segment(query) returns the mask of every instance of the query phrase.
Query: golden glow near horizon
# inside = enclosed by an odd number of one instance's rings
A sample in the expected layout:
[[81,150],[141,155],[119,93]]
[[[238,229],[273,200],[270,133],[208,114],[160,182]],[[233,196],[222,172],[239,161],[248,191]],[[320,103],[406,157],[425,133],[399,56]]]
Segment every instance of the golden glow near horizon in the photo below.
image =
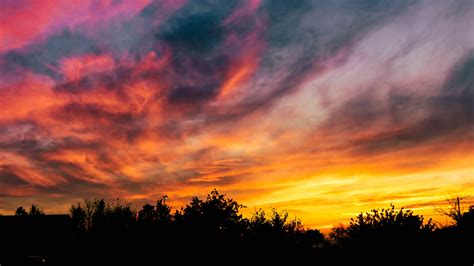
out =
[[327,2],[290,4],[241,0],[236,5],[212,4],[207,6],[191,1],[67,1],[24,1],[5,4],[0,21],[0,213],[8,214],[21,205],[37,204],[48,213],[66,213],[70,205],[85,198],[103,197],[107,199],[119,198],[133,203],[136,208],[167,195],[172,206],[179,209],[195,195],[203,197],[214,188],[247,206],[243,211],[247,216],[256,208],[285,210],[302,219],[304,225],[325,230],[340,223],[346,223],[360,212],[389,206],[406,207],[444,224],[447,220],[433,211],[451,196],[463,196],[467,205],[474,204],[474,51],[473,5],[454,2],[421,2],[411,5],[398,1],[376,6]]

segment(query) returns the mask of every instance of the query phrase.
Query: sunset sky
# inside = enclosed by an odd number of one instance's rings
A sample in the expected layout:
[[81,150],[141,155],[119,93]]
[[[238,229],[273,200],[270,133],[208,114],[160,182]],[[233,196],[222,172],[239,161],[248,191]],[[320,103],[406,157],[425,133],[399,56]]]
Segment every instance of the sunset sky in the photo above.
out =
[[168,194],[168,203],[177,208],[188,202],[193,195],[204,196],[214,187],[247,206],[248,213],[256,207],[284,209],[301,218],[304,225],[324,229],[348,220],[359,212],[394,204],[407,207],[443,223],[447,221],[432,211],[450,196],[463,196],[467,204],[474,204],[474,0],[395,1],[343,0],[328,1],[246,0],[241,1],[127,0],[0,0],[0,214],[11,214],[16,207],[37,204],[48,213],[66,213],[71,204],[86,198],[120,198],[138,208],[145,202],[153,202]]

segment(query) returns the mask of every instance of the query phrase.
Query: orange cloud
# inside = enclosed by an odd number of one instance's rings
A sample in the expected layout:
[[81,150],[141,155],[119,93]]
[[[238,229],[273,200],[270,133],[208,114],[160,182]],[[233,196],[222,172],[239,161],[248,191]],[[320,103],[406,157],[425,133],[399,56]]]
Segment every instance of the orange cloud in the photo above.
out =
[[61,63],[61,71],[65,76],[69,80],[75,80],[85,75],[89,75],[95,72],[109,71],[113,69],[115,65],[113,58],[107,55],[88,55],[83,57],[65,58]]

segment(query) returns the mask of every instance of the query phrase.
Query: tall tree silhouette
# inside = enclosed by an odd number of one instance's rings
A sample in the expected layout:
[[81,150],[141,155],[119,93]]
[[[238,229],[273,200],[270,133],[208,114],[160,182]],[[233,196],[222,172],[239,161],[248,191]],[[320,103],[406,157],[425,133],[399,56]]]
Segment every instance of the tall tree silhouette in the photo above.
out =
[[44,215],[44,212],[37,206],[33,204],[30,208],[29,213],[30,216],[35,216]]
[[71,205],[70,209],[69,209],[72,225],[75,231],[83,232],[86,231],[87,227],[86,211],[83,209],[80,203],[77,203],[77,205]]
[[163,224],[167,224],[171,223],[172,220],[171,207],[167,205],[166,204],[163,197],[163,199],[157,201],[156,206],[156,219],[158,223]]

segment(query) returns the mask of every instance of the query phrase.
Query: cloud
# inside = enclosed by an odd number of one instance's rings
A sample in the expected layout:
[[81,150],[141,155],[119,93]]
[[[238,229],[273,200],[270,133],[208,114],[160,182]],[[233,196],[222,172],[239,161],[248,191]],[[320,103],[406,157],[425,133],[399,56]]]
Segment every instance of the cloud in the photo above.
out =
[[[472,52],[470,52],[456,64],[448,75],[438,94],[426,96],[413,93],[404,93],[396,88],[390,88],[383,97],[373,93],[373,88],[353,98],[334,111],[325,123],[324,130],[338,134],[342,132],[352,132],[352,137],[349,138],[354,148],[363,153],[374,151],[380,152],[419,145],[437,138],[441,138],[445,141],[456,141],[460,136],[472,139],[472,132],[474,124],[472,102],[474,102],[473,93],[474,84],[471,77],[473,73],[472,60]],[[353,132],[361,132],[355,136]]]
[[[0,25],[0,139],[0,184],[3,189],[0,198],[11,209],[18,203],[36,200],[49,206],[60,201],[59,211],[67,209],[67,203],[86,197],[121,197],[139,204],[162,196],[165,192],[176,199],[175,206],[185,203],[187,197],[218,187],[253,205],[288,206],[304,215],[317,204],[331,202],[330,197],[337,197],[342,211],[328,210],[331,219],[354,207],[350,200],[352,194],[365,204],[363,195],[371,181],[380,200],[392,197],[381,188],[405,182],[411,191],[418,191],[427,177],[433,179],[447,168],[451,179],[441,179],[440,193],[463,182],[470,154],[463,146],[472,142],[472,104],[473,49],[466,25],[472,5],[468,2],[378,1],[305,1],[301,2],[244,0],[238,1],[92,1],[7,2],[9,12]],[[397,187],[397,200],[414,199],[434,193],[429,189],[416,193],[405,193]],[[416,183],[404,175],[416,171]],[[403,175],[402,181],[393,179],[396,174]],[[37,16],[30,16],[30,10],[37,10]],[[381,176],[378,184],[373,180],[375,175]]]
[[[0,24],[0,32],[2,32],[2,37],[0,40],[0,52],[24,47],[25,46],[40,41],[50,35],[65,28],[74,28],[79,25],[88,29],[95,27],[99,24],[106,24],[117,17],[126,18],[132,17],[146,5],[148,4],[148,0],[133,1],[83,0],[61,1],[63,0],[48,0],[40,2],[28,0],[11,1],[7,0],[2,3],[3,10],[2,15],[2,24]],[[166,4],[167,1],[162,1]]]

